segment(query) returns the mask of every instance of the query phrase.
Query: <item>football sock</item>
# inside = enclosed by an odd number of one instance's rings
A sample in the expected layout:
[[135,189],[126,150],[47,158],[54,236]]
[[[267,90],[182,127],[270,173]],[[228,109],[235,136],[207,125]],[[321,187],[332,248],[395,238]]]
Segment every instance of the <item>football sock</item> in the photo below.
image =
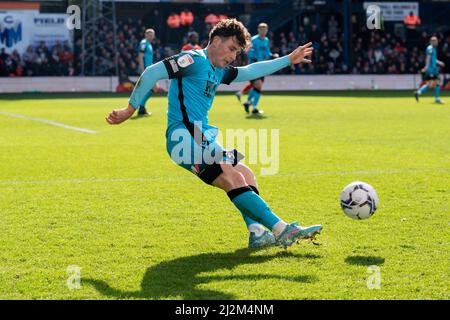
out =
[[256,109],[261,95],[261,91],[255,88],[253,90],[255,91],[253,99],[253,105],[252,103],[253,109]]
[[244,211],[240,210],[241,213],[246,224],[247,228],[251,233],[253,231],[249,228],[252,226],[256,225],[260,225],[259,223],[248,216]]
[[275,224],[281,220],[278,216],[273,213],[268,206],[261,197],[254,192],[249,186],[245,186],[231,190],[227,193],[230,199],[233,203],[242,213],[271,230]]
[[254,88],[250,90],[247,98],[247,102],[252,102],[253,98],[255,94],[255,90]]
[[[261,236],[264,232],[265,230],[263,226],[251,218],[241,211],[241,213],[247,226],[247,230],[248,228],[249,232],[252,232],[256,234],[256,236]],[[259,191],[255,186],[249,185],[250,188],[258,195],[259,195]]]
[[420,95],[424,93],[428,88],[428,85],[426,84],[424,85],[418,90],[418,94]]
[[252,83],[250,83],[240,92],[243,94],[247,94],[253,86]]
[[257,223],[254,223],[248,226],[248,228],[249,232],[253,232],[257,237],[261,236],[264,232],[265,230],[263,226],[261,224]]
[[278,236],[283,232],[287,225],[287,223],[282,220],[281,220],[275,224],[272,229],[272,231],[275,236]]
[[[241,212],[241,213],[246,224],[247,228],[250,232],[254,232],[257,236],[260,236],[264,231],[265,230],[263,226],[256,221],[252,219],[242,211]],[[249,185],[250,188],[258,195],[259,195],[259,191],[255,186]]]
[[434,89],[434,94],[435,100],[439,100],[440,94],[440,85],[436,85]]

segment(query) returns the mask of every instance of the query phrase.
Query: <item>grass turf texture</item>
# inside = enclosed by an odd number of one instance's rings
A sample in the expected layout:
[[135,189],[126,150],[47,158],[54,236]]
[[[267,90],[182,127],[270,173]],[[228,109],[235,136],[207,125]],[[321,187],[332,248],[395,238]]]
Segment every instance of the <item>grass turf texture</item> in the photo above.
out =
[[[0,299],[332,299],[450,299],[449,266],[450,106],[433,105],[431,96],[422,97],[417,104],[411,93],[354,92],[350,93],[303,93],[299,95],[263,95],[259,106],[267,112],[262,120],[247,119],[242,108],[232,95],[217,96],[209,121],[221,128],[280,128],[280,170],[278,175],[258,177],[261,194],[275,212],[288,221],[298,220],[305,225],[322,223],[325,229],[319,238],[320,246],[305,243],[286,250],[274,248],[257,252],[246,250],[248,235],[242,218],[223,192],[204,184],[193,175],[172,163],[165,151],[166,97],[156,97],[148,103],[153,117],[129,121],[119,126],[108,126],[103,117],[113,108],[124,106],[127,100],[125,96],[25,95],[0,96],[0,111],[26,115],[99,131],[91,135],[32,121],[0,115]],[[380,198],[380,207],[371,219],[363,221],[350,220],[343,213],[337,200],[344,185],[356,180],[362,180],[374,186]],[[70,264],[81,267],[81,289],[69,290],[66,283],[70,275],[66,270]],[[381,278],[380,289],[368,289],[368,265],[379,265]],[[261,166],[251,165],[257,175]]]

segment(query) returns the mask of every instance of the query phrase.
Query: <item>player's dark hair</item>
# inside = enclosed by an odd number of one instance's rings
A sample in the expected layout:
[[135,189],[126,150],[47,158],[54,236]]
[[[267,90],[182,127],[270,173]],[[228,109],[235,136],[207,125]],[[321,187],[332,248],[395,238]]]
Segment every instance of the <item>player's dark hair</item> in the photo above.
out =
[[249,47],[250,41],[251,36],[246,28],[242,23],[237,20],[233,18],[234,19],[230,19],[222,20],[213,28],[209,34],[209,43],[211,43],[214,37],[217,36],[224,38],[227,38],[235,36],[238,43],[241,48],[245,49]]

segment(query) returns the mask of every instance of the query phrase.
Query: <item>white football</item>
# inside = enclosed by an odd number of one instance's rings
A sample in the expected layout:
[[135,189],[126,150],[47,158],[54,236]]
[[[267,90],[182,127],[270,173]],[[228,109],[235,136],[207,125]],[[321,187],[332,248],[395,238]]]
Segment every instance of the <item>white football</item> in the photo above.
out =
[[374,188],[370,185],[364,182],[356,181],[346,186],[342,191],[340,197],[340,203],[343,210],[346,215],[351,218],[356,219],[367,219],[371,217],[375,212],[378,206],[378,202],[379,202],[377,194]]

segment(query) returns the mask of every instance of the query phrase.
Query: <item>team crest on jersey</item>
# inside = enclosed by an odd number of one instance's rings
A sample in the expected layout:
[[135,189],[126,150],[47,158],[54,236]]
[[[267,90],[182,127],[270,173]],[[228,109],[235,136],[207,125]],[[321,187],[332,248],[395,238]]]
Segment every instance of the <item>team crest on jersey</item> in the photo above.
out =
[[211,98],[214,93],[216,92],[218,85],[218,80],[215,75],[212,71],[209,71],[208,74],[208,79],[206,82],[205,91],[204,89],[203,95],[208,98]]
[[194,61],[192,57],[190,55],[186,54],[178,58],[177,63],[181,68],[184,68],[194,63]]
[[212,96],[216,91],[218,84],[216,82],[212,82],[208,80],[207,79],[205,89],[203,93],[204,96],[208,98],[211,98]]

